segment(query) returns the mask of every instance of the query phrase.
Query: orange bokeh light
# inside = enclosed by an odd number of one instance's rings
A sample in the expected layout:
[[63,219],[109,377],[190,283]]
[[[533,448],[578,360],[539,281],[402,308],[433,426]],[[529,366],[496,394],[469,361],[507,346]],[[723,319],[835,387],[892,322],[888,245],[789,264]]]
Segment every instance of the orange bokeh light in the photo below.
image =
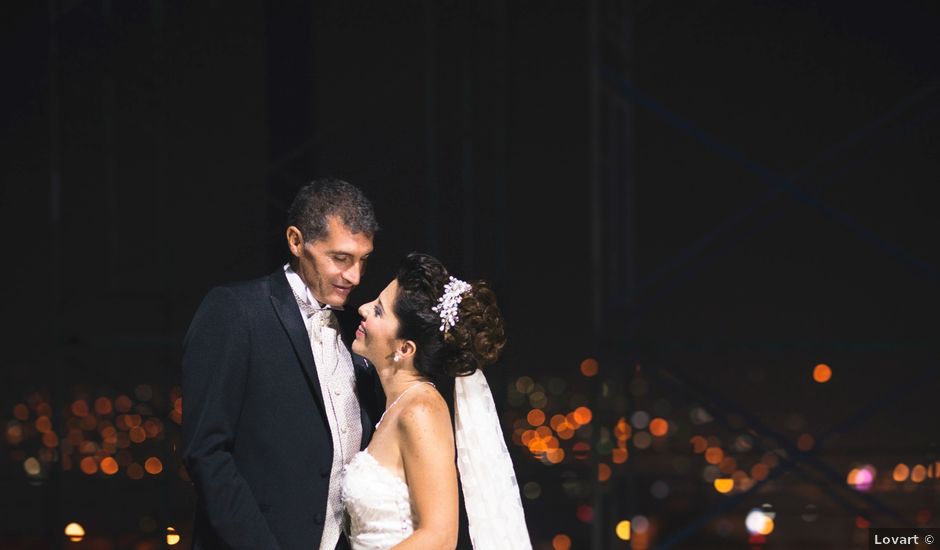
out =
[[113,475],[117,473],[119,469],[118,463],[114,458],[109,456],[102,459],[99,466],[102,472],[107,475]]
[[57,435],[54,432],[50,431],[43,434],[42,439],[44,446],[51,448],[55,448],[58,444],[59,440]]
[[545,423],[545,416],[544,412],[540,409],[535,408],[529,411],[527,415],[527,420],[530,425],[535,427],[540,426]]
[[832,376],[832,370],[828,365],[824,364],[817,364],[813,371],[813,378],[816,382],[821,383],[825,383],[829,381]]
[[617,439],[621,441],[626,441],[631,436],[632,430],[631,426],[627,423],[625,418],[621,417],[617,422],[614,429],[614,434]]
[[565,453],[563,449],[559,448],[550,449],[545,452],[546,459],[553,464],[557,464],[563,461],[565,457]]
[[51,430],[52,426],[51,421],[48,416],[41,416],[36,420],[35,425],[36,429],[41,433],[45,433]]
[[729,493],[734,487],[734,479],[728,478],[718,478],[714,480],[714,487],[718,493],[726,494]]
[[704,452],[708,448],[708,444],[706,439],[703,436],[697,435],[690,438],[690,443],[692,446],[693,450],[696,454],[700,454]]
[[574,411],[566,415],[565,419],[570,428],[575,430],[579,429],[581,424],[577,421]]
[[797,441],[797,445],[798,449],[805,452],[811,450],[815,443],[813,435],[806,433],[800,435]]
[[80,463],[80,468],[82,472],[88,475],[91,475],[96,473],[98,469],[98,466],[93,457],[88,456],[82,459]]
[[553,538],[552,543],[553,550],[570,550],[571,546],[571,541],[570,537],[564,534],[558,534]]
[[74,401],[71,406],[71,410],[74,415],[78,417],[86,417],[89,413],[89,409],[88,405],[86,401],[82,399]]
[[151,457],[146,460],[145,465],[146,472],[152,475],[157,475],[163,471],[163,467],[162,463],[159,458],[155,457]]
[[650,422],[649,429],[650,433],[655,436],[660,437],[665,436],[668,432],[669,426],[668,421],[662,418],[655,418]]
[[125,395],[119,395],[115,400],[114,404],[114,408],[119,412],[124,413],[128,412],[132,408],[133,403],[129,397]]
[[583,361],[580,366],[580,370],[583,375],[587,377],[592,377],[597,375],[599,370],[599,366],[598,362],[594,359],[590,358]]
[[616,464],[622,464],[626,462],[628,458],[628,451],[625,449],[617,448],[612,450],[612,461]]
[[159,435],[163,428],[161,422],[156,419],[148,419],[143,426],[146,432],[148,437],[155,438]]
[[574,417],[578,424],[583,425],[590,423],[593,417],[592,412],[588,407],[582,406],[576,409],[573,413]]
[[129,435],[131,441],[135,443],[141,443],[146,440],[146,432],[141,426],[136,426],[130,430]]
[[598,480],[602,482],[609,480],[612,474],[612,471],[610,466],[604,463],[600,463],[598,466]]
[[18,420],[22,421],[26,421],[29,416],[29,411],[28,407],[24,404],[20,403],[14,407],[14,415]]
[[906,481],[910,473],[910,469],[907,465],[903,463],[899,463],[893,471],[893,476],[894,481],[899,482]]
[[537,458],[539,458],[549,450],[545,441],[541,439],[534,439],[529,445],[529,451]]
[[12,445],[17,445],[23,441],[24,435],[22,426],[16,424],[12,424],[7,426],[6,433],[7,441]]
[[107,415],[111,414],[113,409],[112,405],[111,400],[106,397],[100,397],[95,400],[94,407],[97,414],[102,415]]
[[80,524],[76,523],[69,523],[64,530],[65,535],[73,542],[81,542],[85,535],[85,530]]
[[705,452],[705,459],[708,463],[713,465],[718,464],[722,461],[724,457],[724,453],[722,449],[718,447],[709,447]]
[[172,527],[168,527],[167,530],[166,537],[167,545],[175,545],[179,543],[181,538],[177,530]]

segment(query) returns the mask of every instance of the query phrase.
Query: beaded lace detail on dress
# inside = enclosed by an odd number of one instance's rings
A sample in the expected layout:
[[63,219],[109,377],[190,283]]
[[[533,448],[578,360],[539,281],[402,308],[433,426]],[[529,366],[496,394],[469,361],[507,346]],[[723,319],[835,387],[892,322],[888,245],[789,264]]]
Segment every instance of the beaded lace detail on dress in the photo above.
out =
[[353,550],[378,550],[387,549],[402,541],[413,533],[417,517],[412,505],[409,489],[406,483],[389,469],[381,465],[366,451],[360,451],[345,468],[342,484],[342,500],[349,517],[349,540]]

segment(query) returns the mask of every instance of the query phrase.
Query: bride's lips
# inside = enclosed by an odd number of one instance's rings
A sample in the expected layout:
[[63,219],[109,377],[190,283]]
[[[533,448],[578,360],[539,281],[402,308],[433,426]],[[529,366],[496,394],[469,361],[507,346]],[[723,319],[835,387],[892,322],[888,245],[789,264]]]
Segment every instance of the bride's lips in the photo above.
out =
[[356,333],[356,337],[357,339],[361,336],[359,335],[365,336],[365,332],[363,328],[361,322],[360,324],[357,328]]

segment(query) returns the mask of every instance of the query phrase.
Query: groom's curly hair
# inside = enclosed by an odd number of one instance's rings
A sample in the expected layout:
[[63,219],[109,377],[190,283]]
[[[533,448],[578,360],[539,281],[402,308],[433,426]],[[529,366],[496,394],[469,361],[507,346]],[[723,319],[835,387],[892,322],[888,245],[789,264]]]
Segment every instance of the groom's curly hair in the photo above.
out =
[[450,275],[441,262],[427,254],[411,253],[401,262],[396,278],[400,287],[392,310],[399,321],[398,337],[414,341],[416,345],[414,364],[419,373],[431,381],[473,374],[476,370],[497,361],[506,343],[504,320],[496,301],[496,295],[485,281],[471,282],[472,289],[464,294],[459,305],[459,321],[446,332],[441,331],[441,317],[431,309],[438,304]]

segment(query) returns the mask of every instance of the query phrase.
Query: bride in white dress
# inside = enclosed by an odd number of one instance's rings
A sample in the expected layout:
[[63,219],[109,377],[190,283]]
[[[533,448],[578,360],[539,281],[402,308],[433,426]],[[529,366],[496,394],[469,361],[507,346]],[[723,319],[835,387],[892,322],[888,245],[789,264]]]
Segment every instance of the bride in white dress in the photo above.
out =
[[[451,278],[442,264],[431,256],[413,253],[404,259],[395,278],[376,299],[358,309],[362,319],[352,349],[375,365],[387,399],[387,406],[368,447],[356,455],[346,467],[341,492],[349,518],[349,539],[353,550],[451,549],[456,547],[458,528],[458,469],[466,506],[471,539],[476,550],[531,550],[516,480],[488,386],[480,368],[496,361],[505,343],[502,317],[491,289],[482,281],[471,284]],[[434,382],[454,380],[455,427],[451,425],[449,409]]]

